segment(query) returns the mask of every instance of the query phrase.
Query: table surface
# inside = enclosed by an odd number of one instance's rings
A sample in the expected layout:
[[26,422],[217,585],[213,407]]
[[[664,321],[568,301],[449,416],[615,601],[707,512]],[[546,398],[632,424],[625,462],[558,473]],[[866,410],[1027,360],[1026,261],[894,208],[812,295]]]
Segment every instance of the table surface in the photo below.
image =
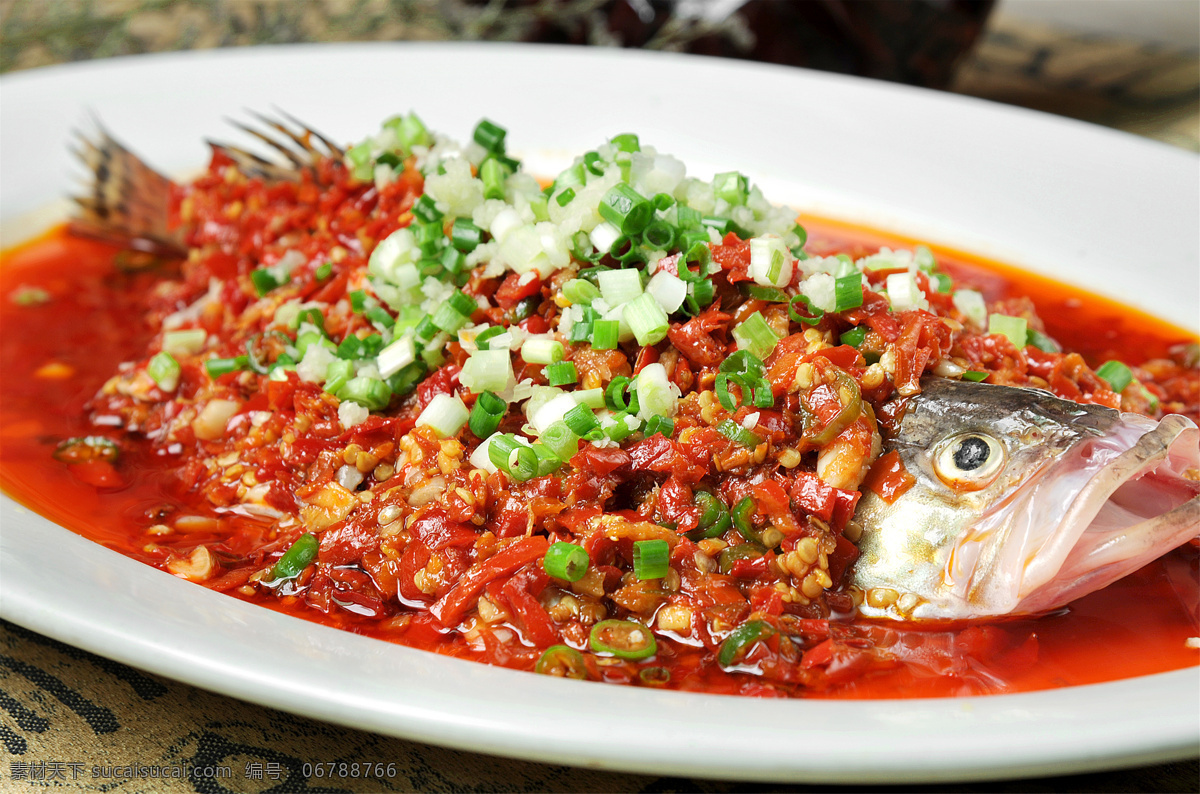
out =
[[[830,786],[778,785],[614,773],[494,758],[343,728],[242,702],[152,675],[71,647],[0,620],[0,785],[0,791],[15,783],[88,790],[188,792],[193,791],[595,791],[698,792],[831,790]],[[1070,34],[994,17],[977,48],[960,66],[954,91],[1067,115],[1200,151],[1200,57],[1143,44]],[[195,2],[52,3],[41,0],[0,0],[0,72],[108,55],[191,48],[327,38],[331,14],[344,14],[352,2],[333,0],[292,5],[230,3],[228,14],[206,17]],[[1194,759],[1149,767],[1061,777],[937,786],[894,786],[892,791],[1107,792],[1200,791],[1200,761]],[[378,25],[367,15],[344,38],[440,38],[438,31],[397,22],[369,0],[360,7],[383,15]],[[171,775],[209,766],[229,769],[229,778],[114,780],[112,768],[138,764]],[[371,763],[370,775],[338,774],[341,762]],[[321,779],[311,773],[318,763],[334,773]],[[836,790],[880,790],[849,785]]]

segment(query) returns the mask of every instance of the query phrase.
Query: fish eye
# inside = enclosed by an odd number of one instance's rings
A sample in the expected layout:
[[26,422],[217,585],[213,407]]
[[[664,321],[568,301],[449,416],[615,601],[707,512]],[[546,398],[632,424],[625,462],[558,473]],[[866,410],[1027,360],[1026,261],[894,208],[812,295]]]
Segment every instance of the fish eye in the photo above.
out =
[[955,434],[939,443],[933,454],[933,468],[938,477],[947,485],[957,490],[978,490],[990,484],[1003,467],[1006,456],[1005,446],[994,437],[977,431]]

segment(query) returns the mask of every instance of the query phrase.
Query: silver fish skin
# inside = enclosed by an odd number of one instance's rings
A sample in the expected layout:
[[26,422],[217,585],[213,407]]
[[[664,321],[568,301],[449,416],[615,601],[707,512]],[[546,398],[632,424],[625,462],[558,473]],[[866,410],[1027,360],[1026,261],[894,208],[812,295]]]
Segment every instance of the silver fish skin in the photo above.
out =
[[1200,430],[1187,418],[1171,414],[1160,421],[1099,406],[1077,404],[1038,390],[932,378],[924,381],[922,393],[910,398],[896,437],[885,442],[885,450],[896,450],[915,484],[891,503],[865,489],[855,516],[863,529],[851,585],[862,592],[861,615],[900,620],[964,620],[1044,613],[1110,584],[1200,534]]

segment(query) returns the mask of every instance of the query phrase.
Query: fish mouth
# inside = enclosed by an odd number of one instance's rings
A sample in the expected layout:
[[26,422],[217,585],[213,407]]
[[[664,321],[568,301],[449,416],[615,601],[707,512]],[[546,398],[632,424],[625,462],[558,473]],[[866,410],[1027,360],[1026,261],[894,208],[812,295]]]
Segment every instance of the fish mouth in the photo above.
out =
[[1076,445],[1045,471],[1021,508],[1008,514],[1000,556],[991,570],[1018,574],[1015,581],[1008,576],[988,576],[972,588],[970,602],[981,596],[993,615],[1001,588],[1010,614],[1032,614],[1052,610],[1118,580],[1200,534],[1200,428],[1182,416],[1170,415],[1159,422],[1125,413],[1109,433]]

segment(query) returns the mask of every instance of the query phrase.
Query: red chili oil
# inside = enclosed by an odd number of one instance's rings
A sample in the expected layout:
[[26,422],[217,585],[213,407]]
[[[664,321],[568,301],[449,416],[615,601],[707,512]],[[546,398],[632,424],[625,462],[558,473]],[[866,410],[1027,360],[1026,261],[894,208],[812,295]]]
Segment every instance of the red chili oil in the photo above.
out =
[[[83,407],[121,362],[139,357],[153,333],[142,321],[141,295],[162,275],[153,272],[123,273],[113,268],[114,247],[72,237],[58,229],[2,255],[0,280],[5,332],[0,341],[0,488],[19,502],[94,541],[148,564],[162,565],[163,549],[147,543],[145,528],[165,505],[210,514],[177,488],[170,466],[145,445],[128,448],[120,464],[121,487],[99,489],[73,474],[51,454],[59,440],[94,432]],[[771,685],[754,675],[752,658],[740,672],[728,672],[705,660],[711,653],[665,637],[649,675],[631,676],[625,666],[598,667],[598,677],[608,681],[728,694],[860,698],[928,697],[1030,691],[1114,680],[1195,666],[1200,652],[1185,643],[1200,634],[1200,552],[1191,543],[1105,589],[1044,617],[966,626],[906,627],[885,623],[831,621],[827,681],[820,691]],[[939,262],[959,283],[979,287],[990,300],[1029,295],[1046,323],[1048,333],[1093,363],[1115,357],[1134,364],[1165,355],[1172,346],[1194,341],[1186,332],[1137,311],[1059,283],[954,250],[935,248]],[[379,621],[336,610],[324,615],[305,606],[303,599],[254,596],[245,599],[308,620],[434,652],[530,670],[537,655],[496,648],[473,649],[426,614],[403,614]],[[910,248],[914,241],[843,224],[809,219],[810,249],[868,253],[883,245]],[[46,290],[51,299],[42,305],[16,306],[9,298],[22,285]],[[253,545],[267,529],[263,523],[245,519],[238,526],[244,544]]]

